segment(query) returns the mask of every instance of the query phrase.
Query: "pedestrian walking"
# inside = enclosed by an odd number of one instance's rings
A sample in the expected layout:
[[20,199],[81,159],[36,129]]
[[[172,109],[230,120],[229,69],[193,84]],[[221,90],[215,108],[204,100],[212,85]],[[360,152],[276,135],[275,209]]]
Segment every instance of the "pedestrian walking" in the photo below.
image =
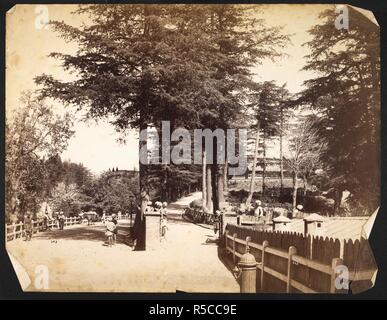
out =
[[25,237],[25,241],[30,241],[32,237],[33,229],[33,221],[30,214],[27,214],[24,218],[24,225]]
[[104,225],[106,221],[106,213],[104,209],[103,211],[102,218],[101,219],[103,223]]
[[50,219],[46,211],[43,216],[43,226],[42,230],[45,231],[48,229],[48,223]]
[[113,244],[116,244],[118,231],[117,225],[118,223],[117,216],[116,214],[112,214],[112,222],[114,223],[115,227],[113,231]]
[[167,217],[167,207],[168,203],[167,202],[163,202],[162,205],[160,212],[162,218],[163,217]]
[[220,222],[221,216],[221,212],[220,210],[216,210],[216,211],[214,215],[214,231],[215,235],[217,234],[220,229]]
[[54,226],[55,224],[57,229],[61,228],[60,227],[59,222],[59,212],[55,212],[53,216],[54,223],[53,224],[53,228]]
[[64,229],[65,220],[65,216],[63,212],[60,212],[59,217],[59,229],[62,230]]

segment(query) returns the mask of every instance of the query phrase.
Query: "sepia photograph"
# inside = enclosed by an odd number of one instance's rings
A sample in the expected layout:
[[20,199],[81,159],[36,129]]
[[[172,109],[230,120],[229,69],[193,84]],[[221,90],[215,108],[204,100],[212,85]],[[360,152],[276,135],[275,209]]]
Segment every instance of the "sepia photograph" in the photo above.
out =
[[7,253],[22,290],[32,292],[163,293],[239,293],[357,294],[371,289],[377,281],[378,264],[368,241],[380,206],[380,121],[381,104],[380,63],[380,27],[372,11],[344,4],[16,4],[6,13],[5,72],[5,240]]

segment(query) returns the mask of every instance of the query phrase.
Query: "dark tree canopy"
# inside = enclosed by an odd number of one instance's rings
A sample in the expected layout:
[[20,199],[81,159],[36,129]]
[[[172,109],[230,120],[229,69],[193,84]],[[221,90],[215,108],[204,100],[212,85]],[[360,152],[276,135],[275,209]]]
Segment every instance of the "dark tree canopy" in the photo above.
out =
[[325,162],[330,166],[331,186],[340,192],[347,190],[351,192],[353,200],[369,210],[375,210],[379,204],[380,186],[380,90],[380,80],[379,27],[353,8],[348,7],[351,24],[348,30],[344,29],[340,30],[335,28],[334,20],[337,16],[333,9],[325,11],[320,15],[326,22],[316,26],[309,31],[314,38],[306,44],[312,52],[307,56],[308,62],[303,69],[315,71],[318,76],[305,82],[307,88],[300,94],[299,103],[313,107],[320,112],[321,119],[320,128],[328,143],[328,148],[325,157]]

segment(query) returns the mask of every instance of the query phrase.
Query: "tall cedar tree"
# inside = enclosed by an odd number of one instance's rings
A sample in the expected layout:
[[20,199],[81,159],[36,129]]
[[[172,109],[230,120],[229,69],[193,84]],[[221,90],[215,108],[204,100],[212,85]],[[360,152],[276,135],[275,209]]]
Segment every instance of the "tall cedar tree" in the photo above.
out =
[[[261,20],[252,15],[252,7],[225,5],[87,5],[80,8],[76,13],[89,15],[89,22],[78,29],[61,22],[52,22],[52,26],[65,39],[78,45],[77,54],[52,53],[50,56],[61,60],[64,69],[74,73],[76,77],[74,81],[65,82],[44,74],[36,78],[36,82],[42,85],[42,95],[52,97],[86,111],[89,118],[97,118],[108,117],[116,128],[124,131],[128,128],[144,129],[163,120],[170,120],[174,127],[180,126],[217,128],[225,126],[226,119],[231,122],[238,114],[242,105],[242,99],[240,93],[250,80],[250,67],[266,58],[273,58],[279,55],[276,49],[286,43],[287,37],[281,34],[278,28],[266,28]],[[143,197],[142,214],[148,197],[147,167],[140,163],[140,183]],[[143,219],[141,213],[140,218],[142,224]]]
[[355,9],[348,7],[350,23],[349,29],[336,30],[334,22],[337,16],[333,8],[325,11],[321,14],[321,18],[325,20],[323,24],[318,25],[309,30],[314,39],[306,43],[311,52],[307,57],[308,61],[304,69],[316,72],[318,76],[305,82],[307,88],[301,94],[299,102],[316,108],[322,114],[321,129],[328,143],[328,149],[324,160],[331,168],[330,172],[331,178],[330,186],[334,189],[335,209],[338,210],[344,189],[350,191],[352,200],[369,212],[374,210],[379,206],[380,186],[380,56],[380,44],[379,27]]

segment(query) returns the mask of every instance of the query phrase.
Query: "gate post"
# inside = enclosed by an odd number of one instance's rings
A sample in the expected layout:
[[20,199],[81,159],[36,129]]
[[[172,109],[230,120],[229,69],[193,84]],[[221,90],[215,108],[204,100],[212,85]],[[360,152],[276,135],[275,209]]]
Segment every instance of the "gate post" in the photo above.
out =
[[242,255],[240,262],[238,264],[241,270],[241,283],[240,292],[243,293],[256,293],[256,283],[257,263],[254,256],[253,255],[249,253],[249,248],[247,248],[246,253]]

